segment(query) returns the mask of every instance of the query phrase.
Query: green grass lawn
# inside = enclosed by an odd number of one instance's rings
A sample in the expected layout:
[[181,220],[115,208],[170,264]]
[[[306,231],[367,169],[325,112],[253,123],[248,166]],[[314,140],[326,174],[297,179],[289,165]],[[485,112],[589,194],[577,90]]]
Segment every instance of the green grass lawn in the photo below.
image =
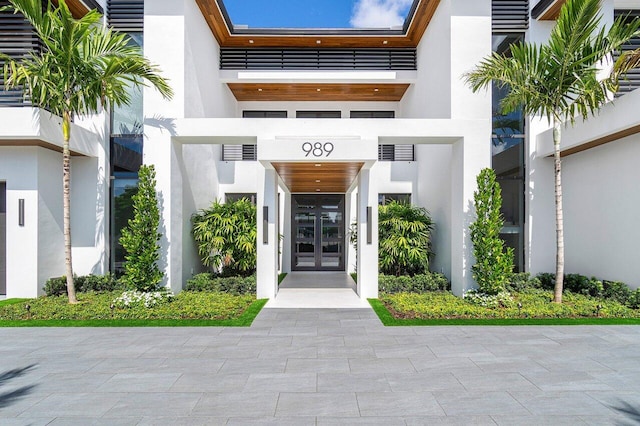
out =
[[429,292],[418,294],[411,293],[381,294],[379,299],[370,299],[369,302],[383,323],[388,326],[411,325],[551,325],[606,324],[640,324],[640,310],[632,309],[613,301],[597,299],[590,297],[565,292],[563,304],[552,304],[552,292],[540,290],[529,290],[525,292],[512,293],[512,300],[503,306],[492,308],[472,304],[447,292]]
[[[115,298],[121,295],[121,292],[101,293],[78,293],[79,304],[68,305],[66,296],[43,297],[15,302],[0,304],[0,326],[5,327],[28,326],[84,326],[91,327],[116,326],[249,326],[266,303],[266,299],[258,300],[252,295],[236,296],[224,293],[182,291],[170,302],[160,304],[151,308],[138,307],[130,308],[111,307]],[[28,313],[25,307],[27,303],[31,307]]]

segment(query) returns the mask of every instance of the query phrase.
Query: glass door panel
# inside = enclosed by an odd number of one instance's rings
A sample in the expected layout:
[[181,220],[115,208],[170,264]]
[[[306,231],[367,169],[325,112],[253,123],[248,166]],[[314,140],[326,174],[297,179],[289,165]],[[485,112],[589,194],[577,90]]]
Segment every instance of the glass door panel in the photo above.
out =
[[293,194],[292,203],[293,266],[293,270],[344,270],[344,245],[345,241],[344,216],[344,195],[319,195]]

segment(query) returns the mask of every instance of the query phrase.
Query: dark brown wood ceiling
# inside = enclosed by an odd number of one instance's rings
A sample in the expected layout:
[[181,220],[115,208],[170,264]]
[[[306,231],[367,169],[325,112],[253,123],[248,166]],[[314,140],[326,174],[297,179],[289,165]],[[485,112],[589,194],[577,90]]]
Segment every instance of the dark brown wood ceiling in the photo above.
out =
[[338,193],[342,193],[346,192],[356,178],[364,163],[360,162],[321,162],[317,163],[309,162],[277,162],[272,164],[290,191],[294,193],[320,193],[325,192]]
[[229,29],[223,15],[219,3],[223,0],[196,0],[199,7],[212,32],[221,47],[328,47],[333,48],[338,47],[347,48],[370,47],[416,47],[423,35],[438,6],[440,0],[420,0],[406,33],[401,35],[349,35],[341,34],[335,35],[311,34],[278,34],[276,29],[274,34],[233,34]]
[[400,101],[410,84],[315,84],[303,83],[297,84],[265,83],[228,83],[229,87],[238,101]]

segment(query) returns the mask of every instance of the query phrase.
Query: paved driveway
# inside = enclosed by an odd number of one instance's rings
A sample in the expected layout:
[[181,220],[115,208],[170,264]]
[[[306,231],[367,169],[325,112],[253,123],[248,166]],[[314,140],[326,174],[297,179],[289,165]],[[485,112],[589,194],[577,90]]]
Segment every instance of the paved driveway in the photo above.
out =
[[251,328],[130,328],[0,329],[0,425],[89,424],[122,425],[255,425],[343,425],[364,424],[397,425],[443,424],[516,425],[638,424],[640,420],[640,326],[520,327],[442,327],[384,328],[370,309],[328,310],[264,309]]

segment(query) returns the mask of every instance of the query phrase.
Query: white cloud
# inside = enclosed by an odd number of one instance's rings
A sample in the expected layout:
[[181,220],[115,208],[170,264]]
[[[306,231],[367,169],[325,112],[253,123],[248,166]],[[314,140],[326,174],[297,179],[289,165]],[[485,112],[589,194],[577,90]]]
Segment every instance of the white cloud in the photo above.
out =
[[353,27],[358,28],[387,28],[404,25],[405,17],[405,13],[412,3],[412,0],[357,0],[354,6],[350,22]]

